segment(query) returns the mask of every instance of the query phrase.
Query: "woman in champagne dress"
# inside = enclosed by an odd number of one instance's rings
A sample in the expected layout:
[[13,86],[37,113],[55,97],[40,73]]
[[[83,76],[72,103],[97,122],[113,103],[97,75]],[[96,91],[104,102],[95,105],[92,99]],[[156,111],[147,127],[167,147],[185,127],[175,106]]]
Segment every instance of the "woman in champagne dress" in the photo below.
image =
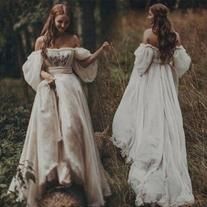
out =
[[32,52],[23,66],[24,77],[27,82],[36,92],[35,98],[24,145],[19,164],[18,170],[10,185],[9,192],[16,192],[18,196],[18,201],[26,200],[27,206],[32,207],[38,206],[38,201],[44,193],[48,183],[57,183],[57,185],[68,187],[75,183],[83,186],[86,194],[88,206],[99,207],[104,205],[104,196],[109,196],[111,192],[105,176],[105,172],[101,163],[94,139],[94,134],[92,126],[86,98],[82,89],[81,81],[90,82],[95,79],[97,71],[97,65],[96,60],[103,50],[110,46],[106,41],[95,53],[91,54],[88,50],[79,47],[79,38],[69,32],[70,18],[70,9],[67,5],[61,4],[57,4],[51,10],[48,18],[42,32],[42,36],[37,39],[35,47],[36,51]]
[[175,207],[187,204],[191,204],[195,201],[192,192],[191,180],[189,176],[187,163],[185,138],[183,126],[183,121],[177,93],[178,85],[178,79],[189,69],[191,62],[190,58],[183,47],[180,43],[179,35],[174,31],[168,18],[168,8],[161,4],[156,4],[150,7],[148,17],[151,21],[151,28],[146,30],[144,33],[143,43],[136,49],[134,66],[129,83],[122,98],[121,102],[115,114],[113,122],[113,133],[112,140],[114,144],[122,150],[122,155],[127,157],[127,161],[131,163],[130,169],[128,177],[128,181],[136,194],[136,205],[141,206],[146,203],[153,206],[158,205],[164,207]]

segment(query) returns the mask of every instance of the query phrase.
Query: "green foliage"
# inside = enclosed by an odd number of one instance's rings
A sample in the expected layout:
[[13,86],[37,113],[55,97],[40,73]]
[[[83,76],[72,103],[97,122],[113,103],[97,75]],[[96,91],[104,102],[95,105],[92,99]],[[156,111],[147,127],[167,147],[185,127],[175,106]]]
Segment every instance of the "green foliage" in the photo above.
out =
[[0,206],[3,207],[22,207],[26,206],[24,202],[20,202],[16,201],[16,199],[17,195],[14,193],[7,194],[8,186],[4,184],[0,184]]
[[[22,99],[22,95],[20,95],[20,91],[19,84],[14,89],[12,85],[7,85],[11,83],[4,81],[0,81],[0,98],[1,102],[0,109],[0,127],[1,131],[0,136],[0,158],[1,156],[0,165],[0,207],[23,207],[24,203],[20,202],[16,202],[15,200],[17,196],[15,193],[7,194],[8,188],[13,176],[17,173],[17,167],[22,149],[23,144],[25,137],[27,127],[30,114],[31,103],[28,104],[26,100]],[[28,175],[28,179],[33,179],[29,173]]]
[[[0,64],[1,74],[4,75],[18,77],[20,76],[20,68],[23,62],[26,55],[30,52],[33,45],[34,39],[39,33],[43,19],[46,14],[49,7],[49,1],[45,0],[33,0],[29,1],[25,0],[20,0],[16,1],[10,0],[5,1],[0,1],[0,27],[3,28],[0,32],[0,44],[1,48],[0,53],[0,58],[1,66]],[[19,67],[14,67],[14,65],[17,66]]]
[[[179,96],[183,114],[188,155],[188,164],[193,186],[196,202],[195,207],[202,207],[206,205],[207,181],[206,167],[207,165],[207,142],[206,137],[207,133],[206,128],[207,119],[206,78],[206,67],[207,63],[206,58],[207,46],[206,31],[206,10],[202,13],[197,14],[191,12],[186,14],[174,13],[172,17],[176,30],[181,34],[182,42],[191,56],[193,61],[193,68],[185,76],[182,80],[180,86],[180,94]],[[144,14],[137,13],[129,13],[126,17],[120,18],[122,24],[118,24],[118,28],[114,27],[115,34],[114,35],[113,49],[109,55],[104,55],[102,60],[99,64],[99,73],[100,77],[97,81],[97,86],[100,93],[97,96],[98,101],[97,107],[92,114],[92,117],[97,116],[96,121],[104,128],[111,125],[112,119],[128,81],[129,76],[133,65],[134,58],[133,53],[135,49],[141,41],[143,32],[147,25],[143,22]],[[23,207],[24,204],[15,202],[15,194],[7,195],[7,191],[12,178],[17,172],[16,168],[18,164],[19,158],[21,152],[30,115],[32,100],[27,102],[21,80],[1,80],[0,85],[0,98],[1,102],[0,107],[0,159],[0,207]],[[109,144],[103,149],[108,151],[108,159],[103,159],[103,162],[109,174],[113,194],[108,203],[110,207],[130,207],[134,206],[134,195],[127,182],[128,167],[120,157],[118,152]],[[35,180],[33,176],[29,173],[26,178]]]

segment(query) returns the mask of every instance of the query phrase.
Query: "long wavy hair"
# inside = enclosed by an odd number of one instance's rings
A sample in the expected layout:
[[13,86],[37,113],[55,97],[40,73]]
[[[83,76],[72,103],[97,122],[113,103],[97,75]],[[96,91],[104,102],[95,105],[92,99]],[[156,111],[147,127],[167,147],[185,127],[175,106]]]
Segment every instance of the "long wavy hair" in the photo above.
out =
[[65,33],[73,34],[73,28],[71,24],[72,22],[72,17],[71,10],[69,6],[70,5],[63,3],[65,4],[55,4],[50,11],[49,15],[43,28],[41,32],[41,34],[44,38],[43,39],[43,44],[41,49],[42,51],[41,53],[44,59],[47,59],[47,48],[52,47],[54,46],[54,42],[56,37],[57,37],[58,31],[55,25],[55,18],[59,15],[66,15],[68,16],[70,20],[70,24],[66,30]]
[[164,5],[160,3],[152,5],[150,8],[149,8],[152,13],[154,16],[152,24],[152,30],[158,37],[158,46],[160,53],[160,58],[162,62],[168,62],[172,58],[176,45],[176,41],[177,37],[175,32],[173,32],[172,24],[171,23],[168,17],[169,9]]

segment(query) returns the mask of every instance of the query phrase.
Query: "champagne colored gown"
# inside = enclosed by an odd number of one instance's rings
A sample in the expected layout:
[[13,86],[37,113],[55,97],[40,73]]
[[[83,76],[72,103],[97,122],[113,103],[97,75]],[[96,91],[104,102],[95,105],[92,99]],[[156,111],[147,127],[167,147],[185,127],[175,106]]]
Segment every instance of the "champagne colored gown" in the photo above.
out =
[[191,181],[189,175],[187,163],[185,138],[183,126],[183,121],[177,93],[178,85],[178,79],[189,69],[191,61],[183,46],[177,46],[171,61],[166,63],[162,64],[159,57],[159,49],[149,44],[142,43],[135,52],[135,61],[134,66],[129,83],[122,98],[114,117],[113,124],[113,133],[112,140],[114,144],[122,150],[122,155],[126,157],[128,162],[132,162],[129,170],[128,181],[136,194],[136,205],[140,206],[146,203],[154,203],[158,204],[162,207],[175,207],[186,204],[190,204],[194,202],[192,191]]
[[73,182],[84,186],[89,207],[99,207],[104,205],[104,197],[111,194],[109,186],[106,179],[105,172],[101,163],[94,139],[94,134],[86,98],[81,85],[81,80],[85,82],[90,82],[95,79],[97,72],[97,63],[95,62],[85,68],[78,63],[92,54],[84,48],[68,48],[52,49],[48,48],[46,61],[44,60],[48,70],[55,78],[56,89],[51,89],[46,80],[41,80],[40,73],[43,61],[41,50],[32,52],[23,66],[23,70],[25,79],[32,87],[36,93],[25,141],[16,176],[12,180],[9,191],[17,192],[19,201],[26,199],[28,207],[36,207],[38,201],[44,192],[46,183],[56,181],[61,185],[70,186]]

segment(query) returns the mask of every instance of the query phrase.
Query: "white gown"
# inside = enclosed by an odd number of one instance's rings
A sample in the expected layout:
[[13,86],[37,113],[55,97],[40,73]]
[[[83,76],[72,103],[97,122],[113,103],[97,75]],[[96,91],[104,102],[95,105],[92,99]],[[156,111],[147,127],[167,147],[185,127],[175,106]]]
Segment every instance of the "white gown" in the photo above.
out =
[[[110,189],[105,176],[105,172],[101,163],[95,143],[91,120],[85,96],[83,92],[79,78],[86,82],[90,82],[95,79],[97,71],[97,62],[94,63],[85,68],[81,67],[78,61],[85,59],[91,55],[89,51],[83,48],[63,48],[59,49],[47,49],[48,55],[48,59],[46,62],[49,72],[55,76],[56,90],[50,88],[46,80],[41,80],[40,73],[43,60],[40,50],[32,52],[23,66],[23,70],[25,79],[32,87],[36,93],[25,141],[18,168],[17,174],[13,179],[10,186],[9,191],[18,192],[18,200],[27,200],[27,206],[32,207],[36,207],[38,201],[44,192],[46,182],[55,180],[61,185],[70,186],[72,182],[83,185],[85,190],[88,202],[88,206],[99,207],[104,205],[104,197],[111,194]],[[23,179],[20,179],[21,175],[23,175]]]
[[128,162],[131,162],[128,180],[136,194],[136,205],[140,206],[146,203],[156,203],[163,207],[176,207],[185,204],[190,204],[194,202],[194,198],[192,192],[192,188],[187,165],[185,137],[184,133],[182,116],[177,96],[178,80],[190,67],[191,60],[182,46],[178,46],[174,53],[173,62],[164,64],[161,64],[159,57],[159,49],[149,44],[142,43],[135,52],[135,61],[134,66],[129,83],[122,98],[114,117],[113,124],[113,131],[112,140],[114,144],[122,150],[122,155],[126,157]]

